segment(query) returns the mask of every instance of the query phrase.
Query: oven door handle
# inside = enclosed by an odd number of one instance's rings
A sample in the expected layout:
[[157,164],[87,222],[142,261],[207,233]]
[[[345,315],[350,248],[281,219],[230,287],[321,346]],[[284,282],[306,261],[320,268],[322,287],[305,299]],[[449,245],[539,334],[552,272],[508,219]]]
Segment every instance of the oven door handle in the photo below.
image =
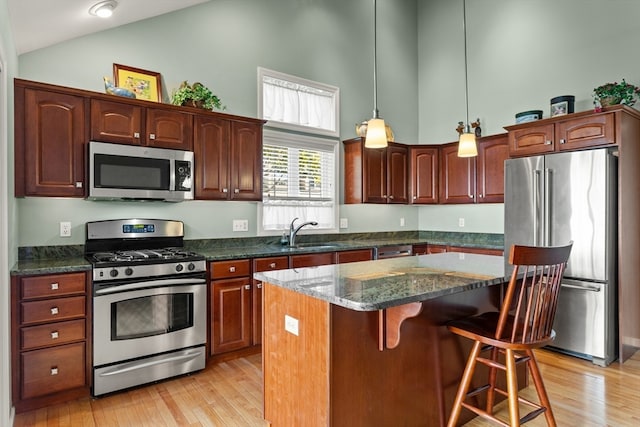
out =
[[178,355],[166,358],[144,362],[139,361],[128,363],[119,367],[117,367],[112,370],[98,374],[103,377],[116,375],[149,367],[174,362],[183,362],[191,360],[199,356],[202,352],[201,350],[197,350],[182,355]]
[[106,288],[102,288],[95,291],[95,295],[103,295],[120,292],[134,290],[143,289],[153,287],[199,284],[206,284],[206,280],[198,278],[174,278],[170,279],[150,280],[120,285],[116,285]]

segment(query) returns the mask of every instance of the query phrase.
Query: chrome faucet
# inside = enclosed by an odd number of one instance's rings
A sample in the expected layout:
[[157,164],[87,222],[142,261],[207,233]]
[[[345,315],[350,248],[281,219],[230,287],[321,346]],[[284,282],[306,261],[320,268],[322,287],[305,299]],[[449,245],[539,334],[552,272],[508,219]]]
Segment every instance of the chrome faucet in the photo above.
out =
[[292,221],[290,225],[289,236],[289,246],[294,246],[295,244],[295,239],[297,235],[297,234],[303,227],[309,225],[316,226],[319,224],[318,223],[314,221],[310,221],[303,223],[300,225],[294,228],[294,224],[297,219],[300,219],[297,217],[292,220]]

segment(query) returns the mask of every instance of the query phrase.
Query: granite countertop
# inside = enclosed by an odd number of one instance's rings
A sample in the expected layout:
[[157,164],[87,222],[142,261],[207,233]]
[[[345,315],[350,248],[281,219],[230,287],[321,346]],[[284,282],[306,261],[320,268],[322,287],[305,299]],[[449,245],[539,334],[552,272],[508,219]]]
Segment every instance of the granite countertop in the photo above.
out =
[[68,258],[34,259],[24,260],[19,260],[11,270],[11,275],[27,275],[50,274],[64,273],[80,271],[91,271],[92,266],[84,257],[70,257]]
[[499,256],[453,253],[436,254],[314,267],[255,273],[254,278],[332,303],[355,311],[372,311],[429,299],[483,287],[504,283],[504,258]]

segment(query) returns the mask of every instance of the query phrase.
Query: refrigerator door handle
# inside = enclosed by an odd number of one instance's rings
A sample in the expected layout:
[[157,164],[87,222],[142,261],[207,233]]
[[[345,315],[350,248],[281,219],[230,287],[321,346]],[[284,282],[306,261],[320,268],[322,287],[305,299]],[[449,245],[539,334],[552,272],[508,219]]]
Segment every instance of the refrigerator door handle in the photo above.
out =
[[600,292],[601,288],[597,286],[587,285],[576,285],[572,284],[562,283],[560,288],[565,288],[581,290],[593,292]]
[[540,204],[542,196],[541,179],[541,170],[534,170],[534,178],[533,201],[533,234],[534,232],[533,241],[533,246],[539,246],[540,244],[541,223],[540,219]]
[[543,219],[544,227],[543,231],[544,233],[544,240],[543,244],[546,246],[550,246],[552,244],[551,239],[551,213],[552,191],[552,181],[553,171],[549,168],[545,168],[544,191],[545,196],[544,205],[544,221]]

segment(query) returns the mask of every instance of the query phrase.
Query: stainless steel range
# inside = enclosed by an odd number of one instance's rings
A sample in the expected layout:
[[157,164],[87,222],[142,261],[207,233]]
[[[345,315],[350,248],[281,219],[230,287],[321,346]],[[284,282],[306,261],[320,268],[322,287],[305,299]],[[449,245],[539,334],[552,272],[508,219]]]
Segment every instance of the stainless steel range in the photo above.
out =
[[181,221],[138,219],[127,219],[90,222],[86,224],[87,232],[85,252],[93,267],[93,395],[96,396],[150,382],[203,369],[206,361],[206,264],[204,256],[183,249],[184,225]]

